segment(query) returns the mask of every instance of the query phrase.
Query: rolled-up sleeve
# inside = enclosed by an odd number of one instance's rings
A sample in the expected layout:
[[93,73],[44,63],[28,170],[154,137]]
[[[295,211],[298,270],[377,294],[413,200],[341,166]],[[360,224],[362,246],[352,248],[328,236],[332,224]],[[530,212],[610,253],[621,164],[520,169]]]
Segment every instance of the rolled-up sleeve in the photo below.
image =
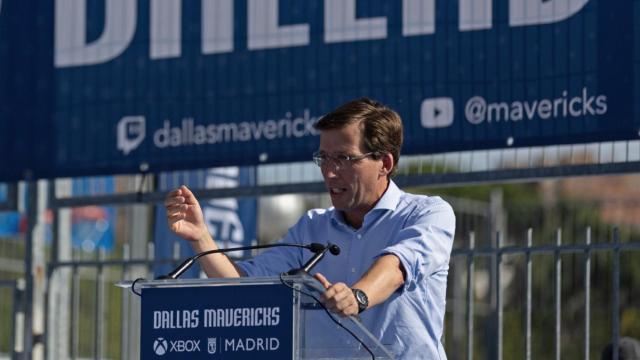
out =
[[452,248],[455,229],[455,215],[450,205],[438,197],[431,197],[429,201],[416,207],[401,229],[387,247],[381,250],[379,255],[392,254],[398,257],[405,271],[405,277],[404,289],[409,289],[415,286],[415,283],[435,273],[442,271],[448,271],[449,260]]

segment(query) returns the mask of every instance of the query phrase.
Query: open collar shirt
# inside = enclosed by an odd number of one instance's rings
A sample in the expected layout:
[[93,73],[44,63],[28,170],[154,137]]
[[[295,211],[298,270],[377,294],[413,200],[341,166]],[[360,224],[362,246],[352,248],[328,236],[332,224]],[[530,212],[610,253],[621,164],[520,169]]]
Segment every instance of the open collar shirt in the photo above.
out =
[[[310,210],[291,228],[281,242],[304,244],[314,243],[336,244],[342,249],[338,256],[327,254],[312,271],[321,273],[332,283],[343,282],[350,286],[362,277],[378,257],[388,254],[397,255],[405,271],[405,283],[384,302],[368,309],[360,315],[363,323],[377,338],[401,359],[447,359],[441,340],[445,310],[446,285],[455,227],[455,217],[451,206],[439,197],[432,197],[407,193],[400,190],[392,180],[385,193],[372,210],[367,213],[362,226],[357,230],[346,223],[341,212],[332,208]],[[247,276],[274,276],[292,269],[300,268],[312,255],[303,249],[283,247],[266,250],[251,260],[237,263]]]

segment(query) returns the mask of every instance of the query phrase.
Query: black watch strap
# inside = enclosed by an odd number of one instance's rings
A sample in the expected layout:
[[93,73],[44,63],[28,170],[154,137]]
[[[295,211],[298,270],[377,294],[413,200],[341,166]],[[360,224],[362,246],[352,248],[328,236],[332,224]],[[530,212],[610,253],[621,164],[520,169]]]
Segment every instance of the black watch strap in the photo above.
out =
[[365,292],[359,289],[353,288],[352,291],[358,305],[358,313],[362,313],[367,308],[369,304],[368,297]]

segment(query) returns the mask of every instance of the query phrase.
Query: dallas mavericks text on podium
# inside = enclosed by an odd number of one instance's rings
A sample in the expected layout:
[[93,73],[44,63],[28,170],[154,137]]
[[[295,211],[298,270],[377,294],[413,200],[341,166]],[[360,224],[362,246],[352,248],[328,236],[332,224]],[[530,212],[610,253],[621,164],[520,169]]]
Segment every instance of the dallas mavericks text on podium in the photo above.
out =
[[[242,308],[208,309],[203,309],[202,327],[206,328],[215,327],[244,327],[267,326],[276,326],[280,324],[280,307],[262,307],[252,308],[244,307]],[[171,329],[196,328],[200,326],[200,310],[192,310],[154,311],[154,329]]]

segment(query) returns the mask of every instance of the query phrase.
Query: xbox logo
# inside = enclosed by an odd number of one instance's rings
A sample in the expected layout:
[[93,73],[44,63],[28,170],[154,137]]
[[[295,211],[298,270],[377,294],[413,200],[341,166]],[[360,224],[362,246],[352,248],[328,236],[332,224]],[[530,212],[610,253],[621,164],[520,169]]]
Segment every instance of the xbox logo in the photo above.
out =
[[153,345],[153,349],[156,355],[162,356],[163,355],[168,351],[168,344],[166,339],[160,337],[155,340]]

